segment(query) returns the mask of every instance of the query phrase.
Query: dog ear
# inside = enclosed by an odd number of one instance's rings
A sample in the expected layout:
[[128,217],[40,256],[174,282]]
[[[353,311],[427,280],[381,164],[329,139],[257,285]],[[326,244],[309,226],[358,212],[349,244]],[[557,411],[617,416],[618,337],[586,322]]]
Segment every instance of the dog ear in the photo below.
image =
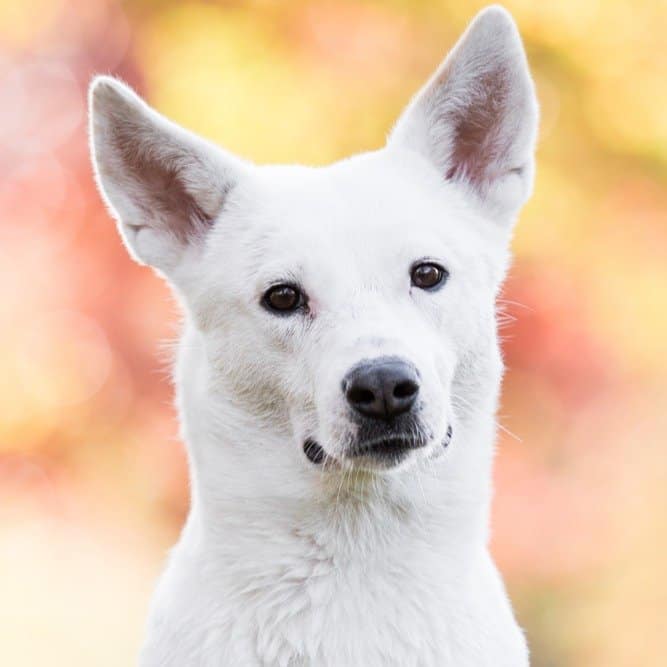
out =
[[221,211],[226,197],[235,184],[243,168],[242,163],[211,144],[172,123],[154,111],[123,83],[110,77],[97,77],[90,87],[90,138],[93,163],[99,188],[119,227],[122,236],[132,256],[141,263],[148,264],[168,273],[176,267],[186,252],[198,246]]
[[389,145],[397,144],[419,151],[435,164],[443,179],[465,184],[497,218],[513,218],[532,190],[534,167],[534,152],[538,119],[538,105],[524,50],[516,25],[508,12],[501,7],[493,6],[480,12],[427,84],[417,94],[399,120],[389,140]]

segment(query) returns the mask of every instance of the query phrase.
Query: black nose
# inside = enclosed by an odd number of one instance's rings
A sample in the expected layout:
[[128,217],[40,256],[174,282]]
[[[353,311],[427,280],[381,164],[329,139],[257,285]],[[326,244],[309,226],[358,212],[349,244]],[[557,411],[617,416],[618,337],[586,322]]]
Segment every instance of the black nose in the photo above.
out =
[[397,358],[385,357],[369,361],[363,362],[352,369],[343,379],[343,390],[349,404],[358,412],[367,417],[387,420],[410,410],[415,403],[419,390],[419,377],[415,366]]

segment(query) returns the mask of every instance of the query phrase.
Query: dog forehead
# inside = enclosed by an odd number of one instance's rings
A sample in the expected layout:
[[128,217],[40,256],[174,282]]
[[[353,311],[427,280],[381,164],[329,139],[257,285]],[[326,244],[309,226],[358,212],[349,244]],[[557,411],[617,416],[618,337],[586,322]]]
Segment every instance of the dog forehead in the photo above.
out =
[[256,220],[280,245],[306,247],[327,253],[346,247],[382,252],[383,247],[392,252],[402,247],[408,252],[411,246],[426,245],[437,237],[444,242],[450,240],[458,244],[461,239],[461,220],[467,213],[458,193],[441,180],[431,167],[412,154],[394,155],[385,150],[356,156],[326,167],[274,166],[260,168],[256,194],[252,194]]

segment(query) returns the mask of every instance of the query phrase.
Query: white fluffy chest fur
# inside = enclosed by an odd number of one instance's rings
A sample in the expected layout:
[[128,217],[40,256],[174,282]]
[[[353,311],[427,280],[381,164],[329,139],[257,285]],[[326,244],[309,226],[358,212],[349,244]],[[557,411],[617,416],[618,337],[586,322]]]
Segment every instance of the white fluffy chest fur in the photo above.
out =
[[[316,518],[316,511],[302,511],[302,522],[292,525],[283,508],[258,507],[221,521],[220,531],[204,536],[193,513],[163,577],[154,602],[142,663],[146,667],[185,665],[263,667],[431,666],[474,667],[521,667],[528,664],[525,642],[515,622],[497,572],[485,549],[449,543],[443,523],[434,512],[415,512],[415,508],[362,505],[356,498],[342,497],[338,508]],[[467,539],[459,532],[456,539]]]

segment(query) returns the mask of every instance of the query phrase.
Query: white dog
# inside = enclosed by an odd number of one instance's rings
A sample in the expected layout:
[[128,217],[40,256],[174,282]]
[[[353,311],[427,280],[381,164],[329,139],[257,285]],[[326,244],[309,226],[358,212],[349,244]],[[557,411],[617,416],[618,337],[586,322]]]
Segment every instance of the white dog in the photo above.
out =
[[184,309],[185,323],[176,368],[177,400],[191,468],[192,492],[190,515],[155,595],[142,657],[143,666],[399,667],[518,667],[528,665],[527,649],[487,546],[496,404],[502,372],[494,302],[507,268],[512,225],[532,186],[538,106],[520,37],[508,12],[493,6],[481,13],[399,120],[384,148],[323,168],[287,166],[258,167],[233,156],[167,121],[116,79],[97,78],[91,88],[91,138],[99,186],[132,256],[166,276]]

